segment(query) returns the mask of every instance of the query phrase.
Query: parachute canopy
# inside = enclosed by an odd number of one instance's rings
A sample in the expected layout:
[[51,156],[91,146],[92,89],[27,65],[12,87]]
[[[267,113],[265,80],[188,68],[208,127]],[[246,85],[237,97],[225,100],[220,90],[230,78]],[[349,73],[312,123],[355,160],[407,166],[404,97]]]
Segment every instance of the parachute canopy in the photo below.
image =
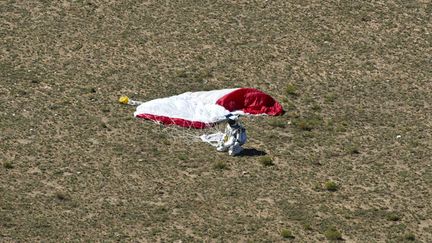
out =
[[234,89],[227,89],[207,91],[191,92],[187,92],[182,94],[164,98],[161,98],[145,102],[138,106],[134,115],[135,117],[147,119],[159,122],[168,125],[176,125],[184,127],[201,128],[205,128],[222,121],[225,120],[225,116],[231,113],[242,115],[259,115],[264,114],[276,116],[283,114],[283,108],[276,100],[267,94],[257,89],[251,88],[236,88]]

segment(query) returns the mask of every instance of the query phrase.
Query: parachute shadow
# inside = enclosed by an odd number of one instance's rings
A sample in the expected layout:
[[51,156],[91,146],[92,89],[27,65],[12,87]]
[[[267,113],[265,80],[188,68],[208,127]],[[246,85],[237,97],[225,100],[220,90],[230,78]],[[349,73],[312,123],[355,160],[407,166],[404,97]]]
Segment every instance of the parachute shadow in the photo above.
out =
[[249,157],[256,156],[263,156],[267,154],[265,151],[258,150],[254,148],[245,148],[240,154],[239,156],[251,156]]

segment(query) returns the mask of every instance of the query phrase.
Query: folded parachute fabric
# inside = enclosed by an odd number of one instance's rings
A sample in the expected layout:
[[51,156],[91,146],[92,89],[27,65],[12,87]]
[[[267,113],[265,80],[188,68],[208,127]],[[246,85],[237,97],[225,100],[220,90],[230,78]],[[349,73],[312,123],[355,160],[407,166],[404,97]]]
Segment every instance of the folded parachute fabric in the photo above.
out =
[[143,103],[138,106],[134,115],[135,117],[147,119],[160,122],[166,125],[177,125],[182,127],[201,128],[205,128],[210,126],[225,119],[225,116],[231,113],[242,115],[259,115],[264,114],[276,116],[283,114],[283,108],[276,100],[269,95],[257,89],[251,88],[236,88],[234,89],[227,89],[207,91],[187,92],[179,95],[151,100]]

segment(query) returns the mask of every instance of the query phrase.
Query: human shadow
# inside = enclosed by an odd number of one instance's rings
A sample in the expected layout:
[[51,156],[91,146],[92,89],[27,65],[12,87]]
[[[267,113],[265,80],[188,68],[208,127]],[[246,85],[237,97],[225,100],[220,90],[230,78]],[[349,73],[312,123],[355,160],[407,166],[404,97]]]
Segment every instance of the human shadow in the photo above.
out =
[[262,156],[268,154],[264,151],[258,150],[254,148],[246,148],[238,155],[241,156],[250,156],[248,157],[257,156]]

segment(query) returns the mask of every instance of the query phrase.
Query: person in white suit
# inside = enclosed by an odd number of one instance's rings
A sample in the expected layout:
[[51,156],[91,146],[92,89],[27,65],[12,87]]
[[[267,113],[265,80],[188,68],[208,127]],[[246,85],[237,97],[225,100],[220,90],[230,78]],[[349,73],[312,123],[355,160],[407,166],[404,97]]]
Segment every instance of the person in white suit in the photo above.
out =
[[217,151],[224,152],[228,151],[228,155],[234,156],[239,155],[243,150],[242,145],[244,145],[247,139],[246,133],[246,129],[239,123],[239,117],[231,114],[227,116],[227,125],[225,129],[224,135],[220,141],[217,147]]

